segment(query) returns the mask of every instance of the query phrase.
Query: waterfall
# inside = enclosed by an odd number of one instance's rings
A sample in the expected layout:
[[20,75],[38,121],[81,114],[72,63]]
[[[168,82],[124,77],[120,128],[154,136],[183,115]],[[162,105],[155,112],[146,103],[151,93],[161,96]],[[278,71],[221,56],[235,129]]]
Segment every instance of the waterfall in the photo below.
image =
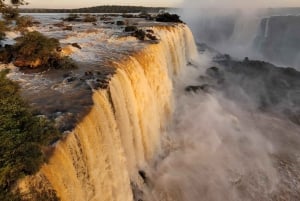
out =
[[192,33],[186,25],[157,26],[152,28],[159,36],[161,40],[159,44],[148,44],[141,50],[125,58],[121,61],[112,61],[113,66],[118,70],[111,80],[107,90],[101,89],[93,92],[93,100],[94,104],[91,110],[77,125],[75,129],[57,144],[48,162],[44,164],[36,175],[23,179],[19,184],[21,191],[25,192],[32,186],[55,190],[59,198],[63,201],[98,201],[102,200],[109,201],[128,201],[133,200],[132,183],[138,183],[138,170],[144,167],[156,157],[159,151],[161,136],[171,117],[173,110],[173,81],[183,68],[197,53]]
[[268,38],[269,34],[269,28],[270,18],[267,18],[266,21],[265,28],[264,37],[267,38]]

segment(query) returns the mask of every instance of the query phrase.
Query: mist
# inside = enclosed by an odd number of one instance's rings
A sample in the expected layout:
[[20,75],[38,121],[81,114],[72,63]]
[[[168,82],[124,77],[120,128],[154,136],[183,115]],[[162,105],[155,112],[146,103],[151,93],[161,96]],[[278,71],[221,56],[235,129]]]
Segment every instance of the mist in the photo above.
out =
[[[292,67],[296,69],[300,69],[300,56],[299,52],[300,44],[300,9],[294,6],[300,6],[299,1],[278,1],[274,0],[266,1],[236,1],[232,0],[212,1],[198,1],[186,0],[183,4],[182,16],[184,21],[190,26],[194,34],[197,43],[204,43],[225,54],[229,54],[237,59],[242,59],[246,57],[258,60],[262,60],[270,62],[279,66],[285,66]],[[289,19],[293,17],[298,19]]]
[[[175,87],[176,101],[174,118],[164,140],[163,151],[151,169],[147,171],[149,178],[149,187],[146,200],[163,201],[219,201],[290,200],[300,200],[300,183],[300,164],[298,148],[300,144],[299,134],[300,130],[299,126],[293,123],[288,119],[261,110],[257,98],[258,94],[250,94],[242,87],[232,81],[232,74],[223,74],[226,81],[217,86],[218,80],[208,74],[208,68],[213,65],[212,56],[208,53],[199,54],[198,62],[192,66],[188,66],[185,72],[176,83]],[[188,86],[202,86],[209,83],[212,87],[207,90],[186,91]],[[261,83],[260,93],[264,93],[264,87]]]

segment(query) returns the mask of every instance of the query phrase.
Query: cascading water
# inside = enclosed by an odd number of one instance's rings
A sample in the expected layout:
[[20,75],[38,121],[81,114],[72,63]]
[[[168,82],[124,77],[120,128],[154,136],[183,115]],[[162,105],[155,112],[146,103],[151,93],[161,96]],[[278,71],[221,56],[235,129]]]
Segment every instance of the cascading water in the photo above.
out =
[[19,184],[21,191],[26,192],[32,186],[36,188],[54,189],[62,201],[104,200],[127,201],[133,200],[132,185],[141,186],[142,182],[137,171],[146,167],[160,153],[160,146],[161,136],[171,118],[173,107],[173,88],[172,79],[178,75],[183,67],[196,55],[196,49],[191,32],[186,25],[152,27],[159,36],[161,40],[159,44],[149,44],[138,52],[134,53],[121,61],[112,61],[112,65],[117,69],[111,80],[107,90],[94,90],[93,99],[94,104],[91,110],[81,121],[74,130],[57,143],[49,160],[36,175],[24,179]]
[[268,38],[269,34],[269,28],[270,18],[267,18],[266,21],[265,29],[264,36],[266,38]]

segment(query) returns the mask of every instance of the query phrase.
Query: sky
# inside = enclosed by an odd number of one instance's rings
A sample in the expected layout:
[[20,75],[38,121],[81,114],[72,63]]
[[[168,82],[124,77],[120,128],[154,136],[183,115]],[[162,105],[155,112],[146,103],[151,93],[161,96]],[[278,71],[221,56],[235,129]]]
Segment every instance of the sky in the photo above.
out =
[[75,8],[88,7],[102,5],[125,5],[148,6],[178,6],[183,3],[201,7],[215,7],[213,6],[222,7],[249,7],[247,6],[254,7],[300,7],[300,0],[27,0],[30,5],[26,7],[35,8]]

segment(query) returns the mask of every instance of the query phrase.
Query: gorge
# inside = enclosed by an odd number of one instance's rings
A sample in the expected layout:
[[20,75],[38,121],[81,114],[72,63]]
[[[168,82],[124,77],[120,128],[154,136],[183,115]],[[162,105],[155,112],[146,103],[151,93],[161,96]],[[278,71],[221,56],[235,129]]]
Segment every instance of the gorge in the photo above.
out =
[[[50,118],[63,134],[61,139],[54,142],[45,151],[48,158],[36,174],[20,179],[15,188],[20,190],[25,200],[100,201],[204,201],[300,200],[300,162],[299,158],[300,104],[299,94],[300,84],[300,73],[293,68],[279,67],[267,62],[252,60],[247,57],[241,60],[219,52],[205,43],[196,44],[190,28],[184,23],[157,21],[141,17],[137,18],[114,15],[95,16],[99,21],[91,23],[79,21],[62,21],[59,16],[50,13],[50,17],[42,14],[44,22],[30,29],[40,31],[48,36],[56,36],[62,45],[61,52],[75,60],[80,65],[78,69],[36,71],[36,69],[18,69],[11,64],[0,66],[11,70],[7,77],[19,83],[23,96],[31,106],[39,111],[38,116]],[[267,20],[263,20],[260,28],[262,37],[268,38],[273,22],[267,26]],[[231,35],[230,22],[226,23],[225,32]],[[218,38],[219,31],[206,37]],[[200,35],[195,35],[196,39],[202,41]],[[47,196],[41,198],[40,194]]]

